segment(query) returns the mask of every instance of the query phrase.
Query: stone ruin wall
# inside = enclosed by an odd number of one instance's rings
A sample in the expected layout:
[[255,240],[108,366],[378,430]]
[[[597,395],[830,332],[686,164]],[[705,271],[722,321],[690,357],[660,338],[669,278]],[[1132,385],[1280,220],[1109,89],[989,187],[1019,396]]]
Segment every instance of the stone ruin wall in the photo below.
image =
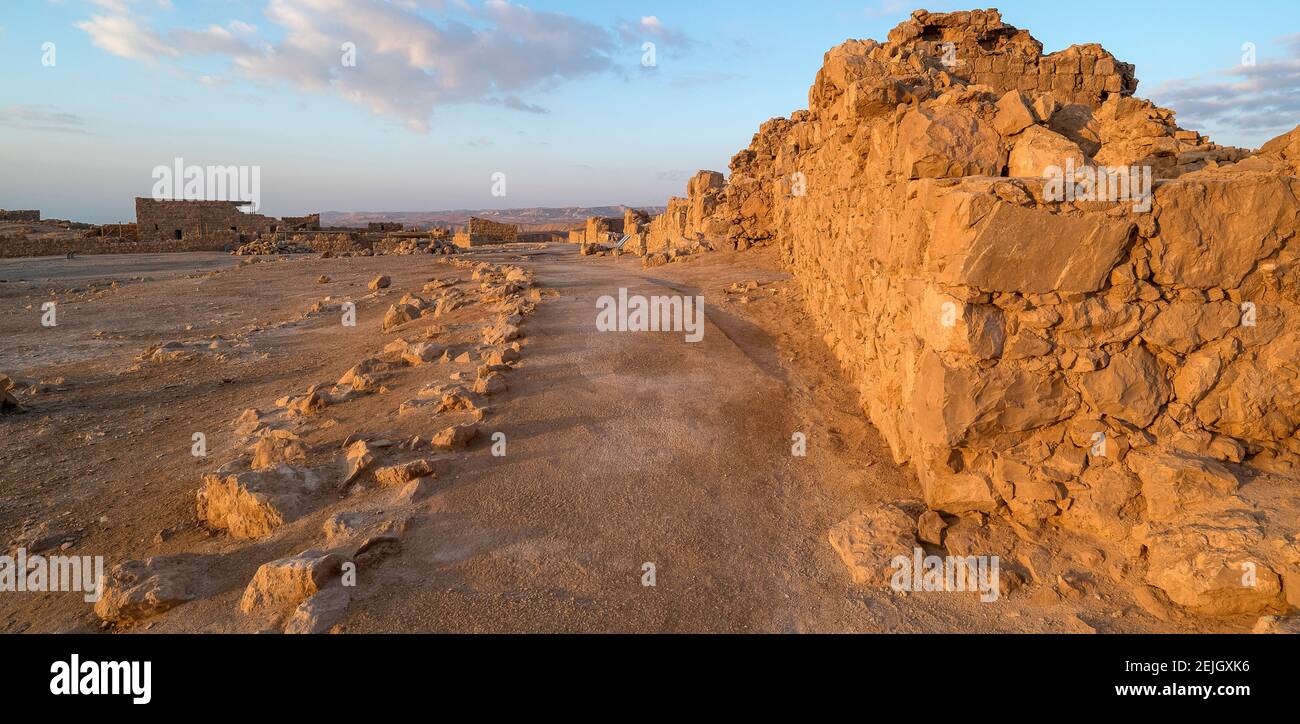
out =
[[185,242],[186,250],[220,250],[281,229],[285,225],[280,220],[258,214],[245,213],[239,210],[240,202],[191,200],[158,200],[150,198],[136,198],[136,215],[139,240],[143,242]]
[[[911,463],[927,506],[946,514],[992,513],[1029,532],[1052,529],[1088,537],[1126,563],[1122,570],[1188,610],[1209,614],[1268,612],[1300,604],[1300,535],[1238,494],[1243,480],[1270,479],[1294,492],[1300,466],[1300,242],[1295,239],[1300,191],[1300,128],[1253,153],[1220,147],[1174,125],[1172,113],[1133,97],[1132,69],[1093,44],[1034,59],[1041,46],[1026,33],[1004,25],[996,11],[936,15],[918,11],[886,44],[851,40],[829,52],[810,92],[810,109],[767,122],[732,162],[730,182],[720,188],[720,175],[703,174],[651,224],[650,247],[694,236],[717,248],[773,242],[803,291],[806,304],[899,463]],[[1043,169],[1066,161],[1153,168],[1156,188],[1149,212],[1133,201],[1060,201],[1048,196]],[[935,53],[934,42],[953,42],[973,76],[948,69]],[[1239,586],[1243,560],[1259,565],[1256,586]]]
[[512,243],[518,240],[518,225],[500,223],[475,217],[471,217],[468,222],[467,229],[468,234],[475,240],[492,241],[498,243]]
[[40,222],[42,213],[38,210],[6,210],[0,209],[0,222],[16,222],[21,223]]

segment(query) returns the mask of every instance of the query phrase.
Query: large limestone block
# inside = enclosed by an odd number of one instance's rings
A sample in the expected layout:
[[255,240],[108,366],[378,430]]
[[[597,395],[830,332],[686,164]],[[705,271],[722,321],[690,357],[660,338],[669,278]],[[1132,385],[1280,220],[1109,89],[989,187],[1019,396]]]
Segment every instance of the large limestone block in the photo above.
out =
[[1103,540],[1116,541],[1127,539],[1137,517],[1140,488],[1139,481],[1120,465],[1089,466],[1081,476],[1071,494],[1071,504],[1060,516],[1061,525],[1066,528],[1087,533]]
[[1133,223],[1094,213],[1069,216],[998,201],[988,213],[980,216],[981,204],[963,198],[966,194],[953,194],[942,204],[935,220],[929,263],[941,283],[954,286],[967,285],[990,291],[1029,293],[1068,292],[1094,292],[1103,288],[1111,271],[1128,249],[1135,227]]
[[1078,397],[1058,375],[998,367],[985,369],[948,366],[938,353],[931,351],[923,354],[914,378],[910,398],[916,432],[923,442],[933,447],[955,447],[973,439],[1005,433],[1027,431],[1069,418],[1078,407]]
[[305,505],[306,498],[319,488],[319,479],[313,473],[280,465],[269,470],[249,471],[233,474],[206,475],[196,497],[197,518],[214,528],[225,530],[235,538],[250,539],[266,537],[282,524],[297,517]]
[[275,560],[261,565],[241,596],[240,610],[247,614],[268,610],[280,610],[298,605],[323,589],[330,580],[339,575],[344,559],[336,554],[327,554],[314,550],[309,550],[292,557]]
[[1135,346],[1113,356],[1105,369],[1083,375],[1080,379],[1080,389],[1087,404],[1095,410],[1142,427],[1149,426],[1170,397],[1170,386],[1156,358],[1142,346]]
[[1222,300],[1217,302],[1173,302],[1162,310],[1143,333],[1143,338],[1153,345],[1172,350],[1182,355],[1186,355],[1206,343],[1220,338],[1240,324],[1242,314],[1237,304],[1229,300]]
[[151,557],[141,560],[131,560],[113,567],[103,578],[100,599],[95,603],[94,612],[103,620],[119,624],[139,621],[162,613],[185,602],[207,595],[211,583],[204,571],[204,560],[202,556],[190,554]]
[[920,479],[924,501],[930,509],[953,514],[959,514],[972,511],[991,512],[996,509],[997,503],[990,480],[986,475],[976,471],[966,471],[955,473],[922,469]]
[[1278,164],[1280,170],[1294,176],[1300,176],[1300,125],[1298,127],[1265,143],[1256,155],[1262,158],[1273,161]]
[[1004,136],[1012,136],[1035,124],[1036,120],[1033,113],[1028,106],[1022,93],[1017,90],[1012,90],[1003,95],[997,104],[997,111],[994,122],[995,129]]
[[896,556],[911,556],[917,544],[915,537],[915,522],[911,515],[892,504],[884,503],[862,509],[832,527],[829,533],[829,542],[848,567],[854,582],[861,584],[883,585],[889,581],[890,563]]
[[1151,263],[1154,281],[1160,285],[1205,288],[1236,288],[1261,259],[1268,257],[1297,232],[1297,192],[1300,182],[1293,178],[1249,174],[1169,182],[1158,186],[1154,194],[1159,232],[1151,241],[1153,256]]
[[968,109],[956,105],[910,110],[897,127],[897,169],[904,179],[947,178],[969,176],[998,176],[1006,162],[1000,137],[997,132]]
[[1042,177],[1047,175],[1047,170],[1053,167],[1063,173],[1068,164],[1075,169],[1082,169],[1086,162],[1084,155],[1079,146],[1065,137],[1043,127],[1035,125],[1026,128],[1013,145],[1008,160],[1008,177]]
[[1163,590],[1171,601],[1192,611],[1206,615],[1228,615],[1250,613],[1276,613],[1286,609],[1280,578],[1270,565],[1252,552],[1260,545],[1263,535],[1257,523],[1247,514],[1234,514],[1195,519],[1166,526],[1153,526],[1139,537],[1148,550],[1147,582]]
[[981,359],[997,358],[1001,355],[1006,336],[1004,314],[997,307],[985,304],[970,304],[933,286],[914,283],[908,285],[920,299],[911,309],[911,330],[929,346],[937,350],[969,354]]
[[1146,505],[1148,519],[1154,521],[1175,521],[1189,515],[1221,511],[1242,503],[1236,496],[1239,483],[1235,475],[1219,462],[1178,450],[1134,450],[1126,457],[1125,464],[1140,478]]

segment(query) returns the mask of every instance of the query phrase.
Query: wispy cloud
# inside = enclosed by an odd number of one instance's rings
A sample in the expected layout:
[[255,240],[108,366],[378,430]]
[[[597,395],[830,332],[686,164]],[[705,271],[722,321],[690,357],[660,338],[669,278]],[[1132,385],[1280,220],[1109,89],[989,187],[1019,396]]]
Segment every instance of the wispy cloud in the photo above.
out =
[[[306,91],[329,92],[381,114],[400,118],[411,130],[428,131],[430,114],[441,104],[488,103],[528,113],[546,113],[547,109],[520,97],[586,75],[617,70],[618,36],[614,31],[562,13],[536,10],[504,0],[490,0],[478,5],[452,0],[268,0],[263,13],[271,32],[266,36],[244,19],[200,29],[181,28],[159,29],[151,20],[136,14],[132,0],[105,0],[101,5],[111,12],[78,24],[98,47],[122,57],[151,62],[177,63],[191,57],[223,57],[229,59],[229,73],[258,82],[284,83]],[[650,27],[673,43],[684,41],[655,20]],[[355,64],[344,63],[345,42],[355,48]],[[216,79],[208,72],[206,83]]]
[[1300,33],[1277,39],[1288,55],[1278,59],[1259,58],[1257,65],[1243,65],[1202,76],[1169,81],[1154,88],[1150,95],[1153,100],[1176,111],[1182,126],[1229,134],[1242,138],[1251,145],[1258,145],[1274,136],[1293,129],[1300,120]]
[[16,106],[0,107],[0,126],[18,129],[67,134],[90,135],[90,131],[86,129],[84,119],[77,115],[58,111],[48,106]]
[[641,17],[639,21],[624,21],[620,23],[618,28],[619,34],[624,43],[638,45],[648,40],[669,47],[687,48],[693,45],[693,41],[683,32],[665,25],[658,17],[653,15]]

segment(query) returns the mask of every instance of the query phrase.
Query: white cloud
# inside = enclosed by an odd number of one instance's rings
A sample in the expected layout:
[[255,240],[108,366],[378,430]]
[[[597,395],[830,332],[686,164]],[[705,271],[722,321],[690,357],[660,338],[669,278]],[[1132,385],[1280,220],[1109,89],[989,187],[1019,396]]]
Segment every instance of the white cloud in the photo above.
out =
[[[179,28],[158,32],[124,12],[79,24],[99,47],[120,56],[140,60],[173,60],[187,56],[220,56],[228,58],[234,71],[257,82],[282,82],[308,91],[333,92],[376,113],[398,117],[415,131],[428,131],[428,117],[439,104],[486,103],[534,113],[547,110],[520,98],[521,94],[543,90],[574,77],[614,70],[615,36],[610,30],[561,13],[535,10],[503,0],[488,0],[481,5],[433,0],[268,0],[263,14],[279,39],[273,43],[261,39],[253,25],[241,20],[201,30]],[[355,67],[342,65],[344,42],[356,45]]]
[[152,30],[142,26],[134,19],[124,15],[103,16],[93,15],[90,20],[77,23],[76,27],[88,33],[91,37],[93,44],[115,55],[136,60],[155,60],[161,57],[178,57],[180,52],[167,44]]
[[656,16],[642,16],[638,22],[627,21],[620,23],[619,28],[620,37],[625,43],[637,45],[648,40],[654,41],[665,46],[688,47],[692,45],[692,41],[685,33],[667,26]]
[[1255,66],[1242,65],[1203,76],[1169,81],[1154,88],[1150,94],[1152,100],[1177,112],[1180,125],[1230,136],[1235,143],[1257,146],[1275,136],[1293,129],[1300,115],[1300,33],[1279,38],[1278,42],[1287,49],[1289,56],[1275,59],[1260,56]]

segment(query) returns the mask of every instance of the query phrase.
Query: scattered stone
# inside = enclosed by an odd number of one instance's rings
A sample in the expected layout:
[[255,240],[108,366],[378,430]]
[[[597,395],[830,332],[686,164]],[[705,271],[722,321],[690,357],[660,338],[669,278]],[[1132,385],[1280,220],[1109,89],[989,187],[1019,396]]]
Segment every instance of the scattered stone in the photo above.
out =
[[304,464],[307,456],[307,449],[299,436],[287,430],[271,429],[265,431],[252,447],[252,458],[250,466],[253,470],[265,470],[283,464]]
[[463,423],[446,428],[433,436],[431,440],[431,446],[445,450],[462,450],[478,435],[478,425],[473,423]]
[[884,503],[860,510],[834,526],[829,533],[830,543],[848,567],[853,581],[860,584],[887,585],[891,573],[890,562],[897,556],[911,556],[917,546],[914,518],[896,505]]
[[181,604],[207,595],[210,583],[202,571],[204,562],[202,556],[185,554],[152,557],[141,560],[132,560],[113,567],[104,576],[100,598],[94,605],[95,614],[102,620],[116,624],[136,623],[169,610]]
[[345,586],[334,585],[317,592],[302,602],[291,616],[284,629],[285,634],[319,634],[326,633],[343,618],[350,603],[350,594]]
[[306,600],[324,588],[328,582],[339,575],[344,558],[336,554],[325,554],[315,550],[309,550],[292,557],[273,561],[261,565],[246,588],[240,600],[240,611],[246,614],[273,612],[295,606]]
[[408,462],[377,469],[375,473],[376,480],[381,487],[402,485],[417,478],[433,476],[434,470],[433,459],[418,459]]
[[502,393],[507,390],[507,386],[504,375],[497,372],[489,372],[487,376],[478,378],[475,383],[474,390],[476,393],[490,396]]
[[214,529],[227,531],[234,538],[255,539],[269,536],[275,529],[298,516],[305,506],[306,500],[319,489],[319,479],[311,472],[280,465],[272,469],[221,475],[215,474],[206,475],[196,497],[197,517]]
[[922,541],[937,546],[942,544],[943,532],[947,524],[938,512],[931,510],[927,510],[921,514],[917,522],[918,538]]

